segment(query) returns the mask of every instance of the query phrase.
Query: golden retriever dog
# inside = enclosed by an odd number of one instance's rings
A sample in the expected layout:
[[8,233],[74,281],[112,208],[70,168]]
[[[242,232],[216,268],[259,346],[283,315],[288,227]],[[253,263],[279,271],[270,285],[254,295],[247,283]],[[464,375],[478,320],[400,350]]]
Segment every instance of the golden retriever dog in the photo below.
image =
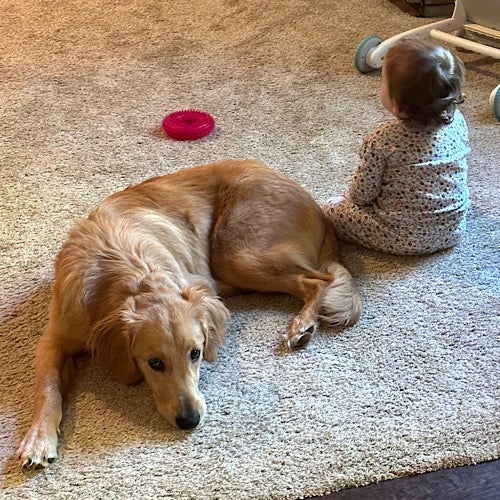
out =
[[349,271],[338,262],[336,239],[329,222],[311,196],[295,182],[254,160],[221,162],[189,168],[140,183],[108,197],[71,231],[55,261],[55,276],[48,323],[37,347],[34,421],[17,451],[23,466],[46,466],[56,458],[66,373],[73,356],[81,352],[89,351],[123,383],[134,384],[144,378],[150,387],[158,410],[168,423],[181,429],[193,429],[201,423],[206,411],[204,399],[198,387],[201,360],[213,362],[224,339],[229,312],[220,298],[248,291],[288,293],[303,300],[304,306],[290,324],[285,338],[289,348],[304,347],[313,336],[318,320],[344,326],[353,324],[361,315],[362,303]]

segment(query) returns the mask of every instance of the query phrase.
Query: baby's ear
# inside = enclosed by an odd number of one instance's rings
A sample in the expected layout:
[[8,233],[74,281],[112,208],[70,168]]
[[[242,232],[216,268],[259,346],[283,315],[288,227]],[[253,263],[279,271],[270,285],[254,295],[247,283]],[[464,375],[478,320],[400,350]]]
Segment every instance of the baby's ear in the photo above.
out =
[[408,114],[406,110],[401,109],[399,105],[395,99],[392,99],[392,103],[393,109],[392,111],[395,117],[396,117],[400,120],[403,120],[408,119]]
[[182,295],[185,299],[191,301],[196,310],[205,339],[203,358],[209,362],[213,362],[216,360],[218,347],[225,341],[225,327],[230,315],[229,311],[218,297],[212,295],[207,286],[201,283],[188,286],[183,290]]

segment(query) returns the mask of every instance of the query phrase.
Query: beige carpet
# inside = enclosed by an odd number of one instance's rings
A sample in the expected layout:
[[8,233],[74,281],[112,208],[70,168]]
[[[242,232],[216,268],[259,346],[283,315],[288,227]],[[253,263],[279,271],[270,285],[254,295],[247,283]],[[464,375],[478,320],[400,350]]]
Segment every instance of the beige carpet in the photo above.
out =
[[[470,157],[470,181],[473,203],[467,236],[455,250],[425,258],[397,258],[346,245],[341,250],[366,300],[366,310],[359,324],[340,333],[324,328],[305,351],[287,354],[278,349],[280,337],[300,303],[280,295],[236,297],[228,302],[233,312],[228,338],[216,365],[203,367],[202,384],[209,408],[204,426],[190,434],[170,429],[156,411],[146,385],[129,388],[113,382],[105,371],[83,360],[81,378],[65,410],[59,460],[44,472],[21,472],[13,454],[31,419],[34,349],[46,320],[54,256],[75,218],[85,215],[101,198],[132,183],[183,167],[224,158],[257,158],[304,184],[319,202],[344,189],[355,166],[362,137],[386,116],[378,101],[380,74],[359,75],[353,65],[354,50],[364,37],[375,32],[384,38],[430,21],[409,17],[388,1],[294,0],[144,0],[140,1],[67,0],[0,0],[0,239],[0,358],[0,438],[1,498],[49,498],[294,499],[411,474],[498,458],[500,440],[499,319],[499,162],[500,124],[494,120],[486,99],[499,80],[500,63],[476,54],[462,53],[467,69],[467,101],[463,108],[469,123],[473,151]],[[177,142],[164,137],[159,126],[166,113],[188,107],[202,108],[215,116],[218,126],[209,138],[195,142]]]

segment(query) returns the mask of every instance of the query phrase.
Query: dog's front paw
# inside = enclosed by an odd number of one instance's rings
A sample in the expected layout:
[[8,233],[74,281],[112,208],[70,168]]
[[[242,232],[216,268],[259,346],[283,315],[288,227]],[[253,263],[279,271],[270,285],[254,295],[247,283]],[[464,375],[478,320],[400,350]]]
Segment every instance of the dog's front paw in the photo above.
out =
[[316,324],[308,325],[302,325],[300,319],[301,318],[296,318],[290,326],[288,333],[284,336],[289,349],[295,349],[302,348],[306,347],[314,335],[316,327]]
[[57,432],[49,432],[36,426],[31,428],[21,443],[17,451],[17,455],[19,458],[23,467],[29,468],[46,467],[58,457],[57,450],[57,445],[58,439]]

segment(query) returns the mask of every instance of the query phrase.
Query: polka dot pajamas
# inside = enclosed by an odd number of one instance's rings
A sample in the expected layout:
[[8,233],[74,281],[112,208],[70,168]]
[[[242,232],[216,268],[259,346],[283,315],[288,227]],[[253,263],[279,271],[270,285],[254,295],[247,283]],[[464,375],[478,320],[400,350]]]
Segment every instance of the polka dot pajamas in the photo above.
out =
[[402,121],[396,120],[384,123],[373,130],[365,140],[360,152],[360,163],[343,198],[328,200],[322,208],[334,225],[337,236],[342,239],[356,242],[367,247],[395,254],[425,254],[454,246],[465,229],[465,217],[469,204],[469,191],[467,185],[467,168],[466,157],[469,152],[467,125],[462,114],[457,110],[451,123],[440,127],[409,126]]

